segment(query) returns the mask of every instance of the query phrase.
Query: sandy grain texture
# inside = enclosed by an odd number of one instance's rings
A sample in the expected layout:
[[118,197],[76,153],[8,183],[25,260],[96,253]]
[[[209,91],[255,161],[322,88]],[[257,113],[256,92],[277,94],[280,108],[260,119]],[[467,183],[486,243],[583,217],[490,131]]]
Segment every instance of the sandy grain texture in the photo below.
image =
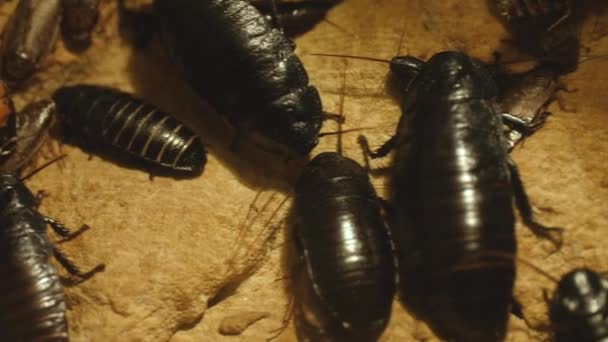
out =
[[[69,53],[60,41],[41,71],[15,99],[19,109],[29,100],[45,97],[60,85],[83,82],[107,85],[133,92],[182,118],[200,132],[210,154],[203,176],[188,181],[159,177],[150,182],[147,174],[100,157],[90,157],[78,148],[54,142],[55,150],[44,154],[68,153],[68,158],[27,182],[32,191],[44,190],[48,195],[40,210],[72,227],[88,222],[92,230],[59,247],[85,269],[103,261],[107,270],[79,286],[66,288],[69,311],[70,333],[73,341],[263,341],[280,327],[290,299],[286,287],[291,266],[284,261],[287,230],[284,221],[289,205],[281,206],[294,173],[280,162],[229,151],[233,135],[222,119],[201,103],[181,80],[156,40],[142,50],[136,50],[119,34],[115,1],[103,1],[101,21],[94,34],[93,46],[81,55]],[[378,147],[393,131],[401,110],[384,88],[388,69],[384,64],[314,56],[310,53],[333,53],[390,58],[401,53],[426,58],[441,50],[458,49],[486,60],[508,35],[481,1],[346,0],[329,13],[330,23],[323,23],[297,40],[299,53],[323,99],[327,112],[343,112],[348,119],[343,129],[364,127],[372,145]],[[608,120],[608,61],[599,59],[581,65],[565,82],[578,92],[562,94],[567,106],[576,107],[576,112],[564,112],[555,104],[550,107],[553,114],[543,129],[513,153],[534,206],[553,210],[537,210],[537,218],[546,224],[566,227],[565,246],[559,253],[550,254],[551,245],[538,240],[518,224],[519,255],[557,276],[573,267],[585,265],[600,270],[608,270],[608,251],[602,244],[608,234]],[[516,295],[524,305],[525,314],[535,323],[546,321],[542,289],[553,287],[552,283],[523,265],[518,272]],[[435,340],[423,324],[414,321],[395,300],[392,319],[381,341]],[[581,32],[585,54],[608,54],[608,17],[600,13],[590,18]],[[530,331],[519,319],[512,319],[508,341],[541,341],[546,335]],[[222,336],[218,329],[225,321],[241,318],[252,322],[230,322],[238,327],[252,325],[237,336]],[[344,154],[359,161],[363,159],[354,134],[344,136]],[[314,153],[336,149],[334,137],[324,138]],[[296,339],[291,326],[276,340],[291,341]],[[2,24],[16,1],[2,5]],[[374,183],[382,194],[386,178],[374,177]],[[335,131],[334,123],[326,124],[324,131]],[[386,166],[389,161],[379,161],[374,167]]]

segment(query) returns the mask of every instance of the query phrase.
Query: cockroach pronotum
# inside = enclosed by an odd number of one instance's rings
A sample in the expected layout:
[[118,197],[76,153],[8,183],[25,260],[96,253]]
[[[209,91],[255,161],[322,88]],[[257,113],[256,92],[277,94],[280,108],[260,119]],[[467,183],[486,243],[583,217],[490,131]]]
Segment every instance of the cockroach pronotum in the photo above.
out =
[[554,342],[568,342],[572,341],[589,342],[598,342],[608,340],[608,280],[606,276],[585,268],[577,268],[564,275],[560,281],[550,302],[549,314]]
[[98,144],[113,146],[116,150],[125,152],[142,159],[153,165],[157,165],[174,170],[185,172],[192,175],[197,175],[201,173],[206,162],[206,155],[200,138],[191,130],[172,116],[147,103],[135,98],[131,95],[111,88],[89,85],[77,85],[59,88],[53,96],[65,134],[68,138],[74,138],[86,148],[95,148]]
[[320,97],[315,87],[308,85],[308,76],[300,60],[294,53],[294,44],[278,29],[273,27],[257,9],[245,0],[155,0],[155,9],[162,22],[164,40],[176,62],[184,69],[183,74],[195,90],[231,121],[241,134],[250,136],[260,147],[279,153],[287,151],[298,156],[307,154],[317,143],[323,115]]
[[71,232],[52,219],[42,216],[37,210],[37,199],[16,175],[0,174],[0,258],[0,271],[4,275],[0,287],[0,291],[4,294],[0,302],[0,339],[4,341],[68,341],[68,334],[65,304],[59,275],[49,260],[52,256],[71,274],[79,277],[83,280],[104,269],[104,265],[99,265],[88,272],[82,272],[67,258],[48,241],[46,235],[46,224],[50,225],[57,234],[69,239],[76,236],[89,227],[85,226],[75,232]]
[[14,115],[15,119],[16,132],[11,147],[10,156],[0,163],[0,173],[15,173],[20,171],[32,158],[46,140],[50,129],[55,121],[55,104],[49,100],[41,100],[30,104]]
[[97,21],[99,15],[98,8],[100,0],[62,0],[63,8],[62,27],[65,37],[70,41],[80,45],[89,43],[91,33]]
[[[343,0],[302,0],[298,1],[280,0],[249,0],[259,11],[267,15],[267,20],[272,21],[277,21],[288,36],[294,36],[299,35],[311,29],[320,21],[324,20],[327,11]],[[276,13],[274,13],[273,2],[276,4]],[[273,16],[278,16],[278,18],[273,18]]]
[[44,58],[53,47],[59,28],[59,21],[61,16],[62,0],[20,0],[14,12],[9,20],[3,33],[2,54],[2,63],[1,76],[12,86],[17,85],[32,76]]
[[435,55],[426,63],[413,57],[395,57],[390,68],[397,77],[401,77],[407,91],[404,111],[395,136],[376,153],[367,152],[373,157],[379,157],[396,148],[390,186],[391,193],[389,222],[399,255],[400,287],[404,304],[417,316],[428,323],[438,336],[451,341],[501,341],[504,337],[512,300],[512,291],[515,273],[514,256],[516,252],[515,225],[512,203],[513,197],[525,224],[537,235],[551,239],[558,247],[561,243],[561,229],[547,228],[534,221],[530,204],[515,164],[510,160],[501,138],[503,123],[495,109],[498,92],[495,82],[483,65],[460,52],[443,52]]
[[296,184],[294,204],[294,229],[298,255],[302,259],[306,269],[307,285],[317,306],[314,311],[322,316],[318,318],[328,333],[359,340],[376,339],[382,332],[390,317],[391,305],[396,285],[396,269],[392,243],[381,214],[380,202],[369,180],[366,170],[353,160],[332,152],[320,153],[305,166]]

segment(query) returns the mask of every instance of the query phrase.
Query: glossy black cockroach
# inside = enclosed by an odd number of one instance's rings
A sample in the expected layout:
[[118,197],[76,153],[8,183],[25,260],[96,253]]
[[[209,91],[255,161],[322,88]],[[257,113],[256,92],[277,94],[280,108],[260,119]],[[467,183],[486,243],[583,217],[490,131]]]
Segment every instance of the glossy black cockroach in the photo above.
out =
[[206,155],[200,138],[190,129],[170,115],[147,103],[135,98],[131,95],[111,88],[89,85],[78,85],[59,88],[53,95],[66,138],[72,138],[82,143],[85,148],[94,148],[97,144],[113,146],[116,150],[126,152],[153,164],[194,175],[200,174],[206,162]]
[[67,258],[48,241],[46,235],[46,224],[50,225],[59,235],[69,239],[76,236],[88,228],[84,226],[77,231],[71,232],[55,221],[40,214],[36,209],[38,201],[18,177],[12,174],[0,174],[0,181],[0,265],[0,271],[3,275],[0,290],[3,295],[0,301],[0,339],[4,341],[68,341],[68,334],[65,305],[60,278],[50,261],[52,255],[71,274],[79,277],[84,280],[105,268],[102,264],[87,272],[82,272]]
[[1,74],[4,80],[12,86],[29,78],[39,66],[45,56],[49,53],[53,46],[59,30],[59,21],[61,16],[62,0],[20,0],[6,26],[3,34],[2,53],[2,65]]
[[100,0],[63,0],[63,7],[62,28],[64,35],[68,40],[80,45],[88,45],[90,41],[90,36],[99,16],[98,8]]
[[304,167],[295,187],[294,210],[294,229],[298,255],[305,265],[308,285],[317,304],[316,313],[318,319],[331,335],[348,336],[349,340],[375,340],[383,330],[390,316],[392,300],[396,285],[396,269],[392,243],[381,214],[381,206],[365,169],[353,160],[332,152],[326,152],[318,155]]
[[427,322],[437,335],[451,341],[501,341],[504,336],[510,308],[515,271],[514,258],[516,247],[512,202],[513,197],[524,222],[536,235],[549,238],[559,246],[562,236],[556,237],[559,228],[547,228],[534,221],[531,208],[516,166],[509,158],[501,138],[502,120],[496,109],[495,99],[498,94],[496,84],[484,66],[461,52],[443,52],[435,55],[426,63],[413,57],[396,57],[391,62],[391,71],[402,80],[408,92],[404,102],[404,111],[395,136],[372,157],[378,157],[396,149],[392,170],[389,221],[399,254],[400,288],[403,302],[416,316]]
[[[313,28],[319,22],[325,19],[327,11],[343,0],[298,0],[294,1],[284,0],[249,0],[259,11],[266,14],[268,21],[276,21],[288,36],[297,36]],[[273,18],[274,15],[278,18]]]
[[56,114],[54,102],[49,100],[42,100],[31,103],[14,115],[16,130],[9,149],[10,156],[0,163],[0,173],[15,173],[20,171],[33,157],[48,137],[50,128],[52,127],[55,121]]
[[300,60],[294,53],[294,44],[278,29],[273,27],[257,9],[245,0],[155,0],[155,9],[162,23],[164,40],[176,62],[184,69],[183,74],[197,93],[207,100],[237,128],[242,135],[249,135],[259,146],[274,152],[290,152],[299,156],[307,154],[317,144],[323,116],[321,100],[315,87],[308,85],[308,76]]
[[571,341],[590,342],[608,341],[608,277],[586,268],[577,268],[565,274],[559,282],[552,299],[548,300],[550,304],[549,314],[554,342],[567,342]]

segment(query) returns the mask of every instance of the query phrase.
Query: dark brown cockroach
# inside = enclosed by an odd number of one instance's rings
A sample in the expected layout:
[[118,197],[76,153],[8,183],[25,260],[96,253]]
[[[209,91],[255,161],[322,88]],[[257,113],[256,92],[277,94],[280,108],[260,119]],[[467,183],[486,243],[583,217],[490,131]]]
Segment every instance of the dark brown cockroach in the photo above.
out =
[[16,134],[11,145],[10,156],[0,163],[0,173],[17,173],[30,161],[46,140],[48,137],[50,128],[54,125],[56,113],[54,102],[49,100],[41,100],[30,104],[14,115],[15,117]]
[[532,211],[516,166],[509,158],[501,138],[503,123],[494,103],[498,92],[495,82],[483,65],[460,52],[443,52],[435,55],[426,63],[411,57],[397,57],[392,60],[391,69],[402,81],[408,91],[397,133],[378,153],[371,153],[372,157],[378,157],[396,148],[392,169],[389,220],[399,256],[400,288],[404,304],[417,316],[428,323],[437,335],[450,341],[501,341],[504,337],[512,301],[512,292],[515,273],[514,256],[516,252],[515,225],[512,203],[513,197],[525,224],[538,236],[549,238],[558,246],[562,242],[559,228],[547,228],[533,220]]
[[68,341],[68,334],[65,304],[60,279],[50,260],[52,255],[71,274],[86,279],[104,269],[102,264],[87,272],[82,272],[67,258],[48,241],[46,235],[46,224],[50,225],[56,233],[68,239],[73,238],[89,227],[85,226],[73,233],[52,219],[43,216],[37,210],[37,199],[16,175],[10,174],[0,174],[0,271],[3,275],[0,290],[3,295],[0,301],[0,340],[6,341]]
[[544,64],[524,73],[510,77],[511,79],[500,97],[500,104],[506,129],[505,134],[509,152],[526,137],[530,135],[540,128],[549,114],[546,110],[549,104],[556,99],[556,93],[565,88],[559,79],[559,73],[553,65]]
[[580,44],[578,37],[582,16],[582,6],[580,1],[575,5],[569,0],[553,0],[547,1],[533,0],[529,1],[509,0],[489,0],[495,13],[503,22],[512,35],[515,43],[519,48],[534,56],[544,62],[550,62],[558,66],[562,73],[574,71],[578,65],[578,56]]
[[65,37],[70,41],[80,45],[88,45],[90,42],[91,31],[92,31],[98,19],[99,13],[98,8],[100,0],[63,0],[63,6],[62,29]]
[[[277,22],[288,36],[296,36],[302,34],[311,29],[319,22],[325,19],[327,11],[343,0],[262,0],[248,0],[261,12],[267,16],[267,20]],[[276,14],[273,4],[274,1],[276,8]]]
[[304,167],[295,187],[294,210],[294,229],[298,255],[305,265],[308,283],[318,304],[317,313],[322,315],[323,328],[332,334],[343,335],[360,340],[375,340],[382,332],[390,316],[392,301],[396,285],[396,269],[392,243],[381,214],[380,203],[365,169],[353,160],[332,152],[325,152],[318,155]]
[[294,53],[294,44],[284,36],[280,29],[274,28],[258,10],[245,0],[155,0],[155,10],[162,23],[164,40],[177,64],[183,68],[183,74],[197,93],[206,99],[244,135],[249,135],[259,146],[278,153],[287,151],[299,156],[307,154],[317,143],[323,115],[320,97],[315,87],[308,85],[308,76],[300,60]]
[[551,330],[555,342],[568,342],[572,341],[589,342],[600,342],[608,340],[608,277],[592,270],[584,268],[577,268],[565,274],[559,282],[550,303],[549,315],[551,323]]
[[62,0],[20,0],[7,24],[3,34],[2,53],[2,65],[1,74],[3,79],[13,86],[31,77],[40,64],[53,47],[59,28],[59,21],[61,16]]
[[93,149],[98,145],[112,146],[119,151],[125,152],[144,160],[149,164],[197,175],[201,173],[206,162],[206,155],[200,138],[191,130],[172,116],[147,103],[135,98],[131,95],[111,88],[89,85],[77,85],[59,88],[53,95],[66,138],[72,138],[81,143],[83,147]]

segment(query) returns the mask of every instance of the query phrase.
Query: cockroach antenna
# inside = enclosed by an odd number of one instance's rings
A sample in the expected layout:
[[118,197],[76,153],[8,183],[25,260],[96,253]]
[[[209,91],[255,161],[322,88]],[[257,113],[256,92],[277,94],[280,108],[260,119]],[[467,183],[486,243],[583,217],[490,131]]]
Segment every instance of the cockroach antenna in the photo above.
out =
[[25,181],[46,168],[51,165],[67,157],[67,154],[63,154],[45,163],[28,174],[20,179],[21,181]]

